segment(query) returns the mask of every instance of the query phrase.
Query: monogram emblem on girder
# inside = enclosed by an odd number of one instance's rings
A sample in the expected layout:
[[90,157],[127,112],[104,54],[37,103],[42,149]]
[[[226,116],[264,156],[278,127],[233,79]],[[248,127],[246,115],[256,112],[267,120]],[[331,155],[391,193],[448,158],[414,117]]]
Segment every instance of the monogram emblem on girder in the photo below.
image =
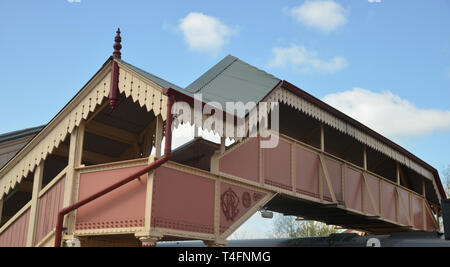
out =
[[245,208],[249,208],[251,204],[251,196],[249,192],[244,192],[241,197],[242,203]]
[[227,221],[233,221],[239,212],[238,206],[239,202],[239,198],[235,192],[230,188],[227,189],[221,196],[221,207]]

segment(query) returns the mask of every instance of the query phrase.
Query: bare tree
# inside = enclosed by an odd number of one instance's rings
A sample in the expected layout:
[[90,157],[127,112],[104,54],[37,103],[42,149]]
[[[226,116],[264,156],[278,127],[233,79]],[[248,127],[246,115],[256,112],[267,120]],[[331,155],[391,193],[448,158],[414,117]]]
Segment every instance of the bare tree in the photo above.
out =
[[234,233],[228,237],[228,240],[241,240],[252,239],[252,235],[245,229],[241,228],[237,230]]
[[274,223],[273,236],[277,238],[286,237],[297,237],[299,236],[298,231],[299,225],[298,221],[295,220],[295,217],[291,216],[285,216],[279,215],[275,218]]
[[324,237],[337,232],[334,226],[330,226],[320,222],[314,221],[302,221],[296,220],[296,217],[290,216],[284,216],[280,215],[274,220],[273,237],[277,238],[286,237]]

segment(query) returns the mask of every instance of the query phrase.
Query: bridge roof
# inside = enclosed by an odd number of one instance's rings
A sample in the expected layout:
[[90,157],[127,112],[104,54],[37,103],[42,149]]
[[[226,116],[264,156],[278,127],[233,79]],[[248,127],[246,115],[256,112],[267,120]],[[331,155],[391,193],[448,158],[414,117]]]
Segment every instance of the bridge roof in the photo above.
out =
[[280,79],[253,66],[231,55],[228,55],[214,66],[189,85],[184,89],[191,94],[200,93],[206,102],[213,101],[220,103],[222,107],[226,107],[226,102],[252,102],[259,103],[280,81]]
[[[439,177],[437,170],[402,147],[385,137],[379,134],[368,127],[341,112],[292,84],[263,71],[231,55],[228,55],[205,73],[185,88],[178,86],[119,59],[115,59],[123,65],[133,70],[142,76],[163,88],[172,88],[179,92],[192,97],[196,93],[202,93],[204,103],[214,101],[220,103],[223,107],[227,101],[238,102],[253,102],[257,103],[266,99],[272,94],[281,89],[287,90],[292,93],[343,121],[388,146],[412,160],[431,173],[434,178],[438,190],[442,198],[447,198]],[[103,65],[102,67],[85,86],[89,84],[94,77],[108,65],[112,58],[111,56]],[[0,136],[6,138],[10,135],[20,134],[20,131]],[[83,90],[82,88],[68,104],[72,102]],[[21,130],[26,132],[31,129]],[[66,108],[66,104],[62,111]],[[55,117],[59,116],[60,112]]]
[[282,88],[287,90],[343,121],[395,150],[414,161],[432,174],[435,179],[439,192],[442,198],[446,197],[445,191],[440,180],[439,175],[437,170],[399,145],[356,120],[352,118],[285,80],[282,80],[243,61],[236,57],[228,55],[197,79],[185,88],[172,88],[192,97],[196,93],[201,93],[203,98],[203,102],[215,101],[219,103],[224,107],[226,102],[247,102],[251,101],[257,103],[266,99],[269,95]]

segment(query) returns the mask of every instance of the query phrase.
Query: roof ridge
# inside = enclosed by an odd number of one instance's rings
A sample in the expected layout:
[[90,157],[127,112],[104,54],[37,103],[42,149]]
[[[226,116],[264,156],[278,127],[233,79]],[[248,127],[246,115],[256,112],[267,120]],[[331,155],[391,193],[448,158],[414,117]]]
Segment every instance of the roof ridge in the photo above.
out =
[[267,75],[273,77],[271,78],[277,79],[281,81],[281,79],[270,73],[255,66],[250,64],[245,61],[242,60],[238,58],[239,61],[248,66],[251,68],[255,69],[256,70],[262,72]]
[[[235,57],[230,54],[224,58],[209,69],[198,78],[190,84],[185,88],[188,92],[192,93],[196,93],[202,89],[210,83],[227,69],[236,61],[240,59],[236,57]],[[208,78],[206,81],[203,81],[204,78]],[[193,86],[196,90],[191,90]],[[226,64],[225,66],[221,66],[221,64]],[[209,77],[209,75],[214,76],[210,78]],[[196,85],[199,84],[201,85]]]
[[37,133],[43,129],[46,125],[44,123],[44,125],[33,127],[28,128],[14,131],[8,132],[1,134],[0,135],[0,142],[8,141],[11,140]]

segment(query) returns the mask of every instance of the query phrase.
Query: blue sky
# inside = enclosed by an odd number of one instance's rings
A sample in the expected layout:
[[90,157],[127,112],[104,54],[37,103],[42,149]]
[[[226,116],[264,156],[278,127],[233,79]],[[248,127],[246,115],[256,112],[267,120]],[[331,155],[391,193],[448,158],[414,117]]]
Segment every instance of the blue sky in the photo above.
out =
[[74,95],[93,75],[111,54],[114,34],[117,27],[122,29],[122,59],[181,86],[186,86],[225,56],[231,54],[280,78],[290,81],[313,95],[324,100],[392,139],[439,170],[450,163],[450,43],[450,2],[445,0],[424,1],[414,0],[405,1],[401,0],[283,1],[125,1],[75,0],[43,1],[1,0],[0,5],[0,88],[3,100],[0,111],[4,115],[0,120],[0,133],[44,124],[54,117]]

